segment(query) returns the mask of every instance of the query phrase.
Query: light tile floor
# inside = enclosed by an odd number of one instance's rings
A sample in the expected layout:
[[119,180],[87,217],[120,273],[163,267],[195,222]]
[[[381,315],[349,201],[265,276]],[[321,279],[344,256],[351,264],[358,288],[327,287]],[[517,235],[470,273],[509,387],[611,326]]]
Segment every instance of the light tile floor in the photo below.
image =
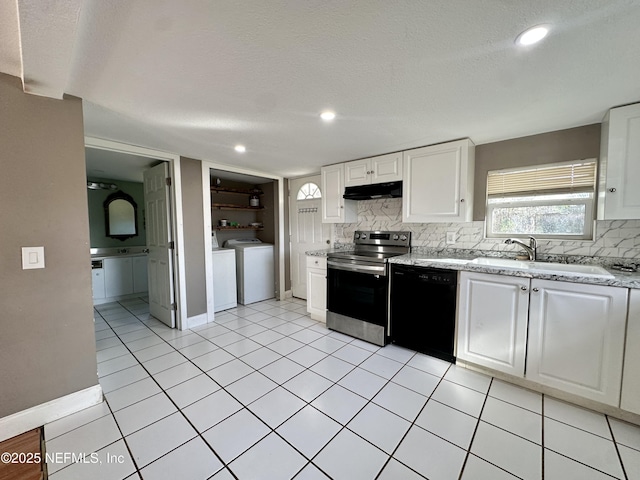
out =
[[[309,319],[303,300],[267,301],[220,312],[215,323],[184,331],[171,330],[151,317],[144,298],[96,306],[95,322],[99,377],[107,401],[44,426],[47,452],[59,457],[48,465],[51,479],[261,479],[429,479],[433,480],[570,479],[640,479],[640,428],[397,346],[378,347],[326,329],[324,324]],[[86,454],[83,462],[73,462],[63,454]]]

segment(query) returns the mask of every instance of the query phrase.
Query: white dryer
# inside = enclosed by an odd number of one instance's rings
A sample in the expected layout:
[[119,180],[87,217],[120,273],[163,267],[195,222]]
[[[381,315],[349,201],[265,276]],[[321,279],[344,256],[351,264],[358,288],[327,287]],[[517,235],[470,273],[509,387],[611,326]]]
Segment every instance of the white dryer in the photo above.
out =
[[266,244],[255,238],[248,238],[244,239],[233,239],[225,242],[224,247],[236,249],[236,275],[238,303],[245,305],[275,297],[274,245]]

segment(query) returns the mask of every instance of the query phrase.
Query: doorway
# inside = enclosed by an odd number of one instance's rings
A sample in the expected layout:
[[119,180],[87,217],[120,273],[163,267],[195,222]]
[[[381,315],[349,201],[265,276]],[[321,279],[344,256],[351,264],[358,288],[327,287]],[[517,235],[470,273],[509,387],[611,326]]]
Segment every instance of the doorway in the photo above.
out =
[[[182,224],[182,200],[180,174],[180,156],[169,153],[95,138],[85,137],[85,145],[87,156],[87,176],[115,177],[137,179],[143,184],[143,171],[155,165],[166,171],[170,179],[170,187],[162,188],[165,199],[164,214],[158,215],[153,213],[146,201],[149,192],[144,192],[140,210],[142,218],[141,222],[146,228],[145,250],[153,244],[155,255],[149,257],[148,291],[151,314],[171,327],[184,328],[183,321],[186,317],[185,277],[185,266],[177,259],[184,258],[183,232],[178,226]],[[159,227],[164,227],[164,240],[160,241],[161,252],[158,257],[157,233]],[[155,311],[153,304],[153,297],[157,300]],[[164,174],[161,185],[165,186]],[[140,186],[143,191],[150,188]],[[162,268],[151,268],[160,264]]]
[[319,174],[315,176],[302,177],[290,181],[289,208],[291,239],[291,278],[292,296],[303,299],[307,299],[306,256],[305,252],[325,248],[330,244],[330,224],[322,224],[321,201],[322,193],[319,186],[321,178]]

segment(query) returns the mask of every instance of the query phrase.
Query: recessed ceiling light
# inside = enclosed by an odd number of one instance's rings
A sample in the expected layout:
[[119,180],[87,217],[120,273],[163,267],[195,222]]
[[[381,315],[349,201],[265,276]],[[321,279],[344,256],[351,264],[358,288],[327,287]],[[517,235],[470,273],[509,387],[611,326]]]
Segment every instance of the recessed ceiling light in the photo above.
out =
[[334,112],[330,111],[323,111],[320,116],[322,120],[329,122],[335,119],[336,115]]
[[243,145],[236,145],[234,148],[236,152],[242,153],[246,152],[246,147]]
[[543,25],[538,25],[530,28],[521,33],[516,39],[516,43],[520,45],[526,46],[534,44],[538,42],[544,38],[548,33],[550,27]]

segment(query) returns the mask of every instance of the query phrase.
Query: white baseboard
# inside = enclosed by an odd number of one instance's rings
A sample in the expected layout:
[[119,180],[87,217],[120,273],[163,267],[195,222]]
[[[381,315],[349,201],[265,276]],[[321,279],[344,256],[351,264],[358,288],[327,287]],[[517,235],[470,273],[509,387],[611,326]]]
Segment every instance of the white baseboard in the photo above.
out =
[[203,325],[209,322],[209,315],[206,313],[204,313],[199,315],[187,318],[185,322],[183,322],[183,330]]
[[103,393],[100,384],[95,386],[67,395],[10,415],[6,417],[0,418],[0,442],[15,436],[46,424],[81,410],[100,403],[103,401]]

